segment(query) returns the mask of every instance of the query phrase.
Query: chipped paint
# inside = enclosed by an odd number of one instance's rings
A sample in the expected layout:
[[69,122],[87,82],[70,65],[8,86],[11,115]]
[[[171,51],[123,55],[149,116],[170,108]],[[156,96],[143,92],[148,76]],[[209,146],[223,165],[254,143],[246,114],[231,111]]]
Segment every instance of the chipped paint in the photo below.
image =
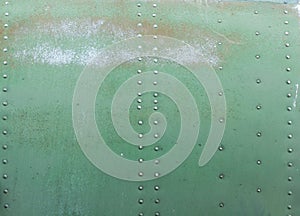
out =
[[295,86],[296,87],[295,96],[293,101],[293,105],[296,109],[297,104],[298,92],[299,86],[298,82]]

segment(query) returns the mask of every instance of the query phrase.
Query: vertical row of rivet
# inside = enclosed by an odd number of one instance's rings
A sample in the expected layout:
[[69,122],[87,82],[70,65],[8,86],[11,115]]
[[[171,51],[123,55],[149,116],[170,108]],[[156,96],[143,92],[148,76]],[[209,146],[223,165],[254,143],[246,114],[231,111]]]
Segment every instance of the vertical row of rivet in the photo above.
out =
[[[6,55],[8,51],[7,42],[6,42],[9,38],[7,34],[7,29],[9,28],[8,19],[9,13],[6,9],[6,7],[10,4],[6,0],[5,5],[4,19],[3,17],[4,24],[3,27],[4,28],[3,33],[4,31],[3,37],[4,43],[1,43],[5,46],[2,49],[4,59],[3,60],[3,66],[4,68],[2,70],[3,74],[2,76],[3,80],[2,91],[3,95],[1,99],[2,99],[3,113],[5,113],[7,108],[9,104],[7,100],[7,96],[6,95],[8,91],[8,89],[6,86],[6,84],[8,76],[7,71],[7,67],[9,63],[7,59],[7,55]],[[2,149],[4,152],[3,156],[2,161],[3,166],[6,166],[7,166],[8,162],[8,158],[7,158],[5,153],[8,149],[8,144],[4,143],[3,142]],[[3,172],[2,177],[5,182],[8,178],[8,175],[5,170],[7,170],[3,167]],[[2,117],[2,121],[3,121],[2,125],[5,127],[6,126],[5,121],[7,121],[9,117],[5,114]],[[3,194],[6,195],[9,193],[9,189],[4,185],[6,185],[4,182],[3,187]],[[3,128],[2,133],[3,137],[8,135],[8,130]],[[7,209],[10,205],[6,202],[4,202],[3,207]],[[5,138],[1,140],[5,141]]]
[[[288,140],[292,139],[293,137],[292,133],[288,133],[287,136],[288,147],[287,150],[287,154],[291,154],[293,152],[293,148],[290,147],[290,143]],[[289,35],[289,31],[285,29],[284,34],[286,37],[285,41],[283,45],[286,49],[290,47],[290,44],[288,38]],[[292,83],[293,82],[289,79],[288,78],[285,82],[286,86],[287,84],[289,88],[288,88],[290,91],[290,86]],[[293,162],[290,160],[287,161],[287,166],[288,168],[292,168],[293,166]],[[289,73],[291,72],[291,68],[288,63],[285,71]],[[291,57],[287,50],[285,57],[286,60],[289,60]],[[293,111],[293,107],[289,105],[286,108],[288,112],[289,112]],[[289,23],[289,22],[286,18],[283,23],[285,28],[286,28]],[[290,210],[292,209],[292,205],[291,205],[288,200],[287,209]],[[291,178],[293,177],[288,174],[287,180],[290,182],[294,179]],[[287,98],[291,98],[292,97],[292,93],[290,92],[288,92],[286,96]],[[288,189],[287,195],[290,197],[293,193],[291,189],[289,191]],[[287,123],[290,127],[292,124],[292,120],[288,119]],[[287,15],[289,13],[287,12],[289,11],[285,10],[283,11],[284,15]],[[290,216],[291,216],[291,214],[287,214]]]

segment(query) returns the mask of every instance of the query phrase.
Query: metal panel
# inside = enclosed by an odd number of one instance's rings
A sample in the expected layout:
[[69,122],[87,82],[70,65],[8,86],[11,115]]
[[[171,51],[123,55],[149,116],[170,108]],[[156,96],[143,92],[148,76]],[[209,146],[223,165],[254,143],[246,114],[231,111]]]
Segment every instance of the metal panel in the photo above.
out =
[[299,155],[300,111],[299,93],[300,70],[299,5],[292,1],[283,3],[277,2],[139,1],[69,0],[63,1],[29,0],[25,1],[1,1],[0,13],[1,79],[1,143],[0,215],[6,216],[27,215],[106,216],[129,215],[177,215],[300,215]]

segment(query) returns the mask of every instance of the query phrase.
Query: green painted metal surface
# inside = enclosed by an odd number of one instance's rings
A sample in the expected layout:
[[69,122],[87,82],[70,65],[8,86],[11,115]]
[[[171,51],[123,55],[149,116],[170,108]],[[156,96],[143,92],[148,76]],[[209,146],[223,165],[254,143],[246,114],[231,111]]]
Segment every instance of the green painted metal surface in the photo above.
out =
[[254,216],[300,215],[300,150],[299,146],[300,120],[299,84],[300,80],[300,6],[295,2],[269,2],[145,1],[94,1],[90,0],[44,1],[31,0],[27,1],[1,1],[0,13],[1,109],[1,143],[0,216],[26,216],[55,215],[62,216],[177,215],[245,215]]

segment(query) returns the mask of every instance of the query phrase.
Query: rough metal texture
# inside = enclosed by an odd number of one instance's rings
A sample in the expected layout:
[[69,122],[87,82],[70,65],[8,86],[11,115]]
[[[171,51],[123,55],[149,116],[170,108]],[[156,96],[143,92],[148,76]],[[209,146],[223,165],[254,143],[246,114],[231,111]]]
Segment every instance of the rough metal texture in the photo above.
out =
[[[300,80],[300,7],[295,1],[274,3],[256,2],[162,1],[115,1],[87,0],[47,1],[30,0],[26,1],[1,1],[0,14],[1,109],[0,192],[0,216],[7,216],[61,216],[176,215],[250,215],[300,215],[300,150],[299,146],[300,120],[299,84]],[[98,157],[98,147],[102,144],[94,133],[90,119],[94,121],[106,144],[120,161],[133,163],[132,168],[123,167],[109,156],[110,152]],[[174,146],[182,148],[180,152],[187,152],[187,159],[179,153],[171,158],[170,165],[157,158],[169,155]],[[208,162],[201,165],[200,156],[204,151]],[[97,91],[91,88],[100,83],[102,74],[105,78]],[[125,116],[129,116],[130,128],[121,120]],[[94,108],[84,107],[88,103],[95,104]],[[118,62],[122,62],[110,70],[105,70]],[[157,121],[151,118],[151,113],[156,113]],[[226,126],[224,136],[220,125]],[[182,143],[178,141],[181,135],[185,136]],[[117,91],[120,99],[113,100]],[[145,136],[149,131],[153,132],[150,137]],[[118,92],[121,85],[126,90]],[[81,144],[82,137],[88,144]],[[154,163],[147,167],[147,160]],[[214,145],[220,146],[215,153]],[[135,85],[125,83],[133,80]]]

